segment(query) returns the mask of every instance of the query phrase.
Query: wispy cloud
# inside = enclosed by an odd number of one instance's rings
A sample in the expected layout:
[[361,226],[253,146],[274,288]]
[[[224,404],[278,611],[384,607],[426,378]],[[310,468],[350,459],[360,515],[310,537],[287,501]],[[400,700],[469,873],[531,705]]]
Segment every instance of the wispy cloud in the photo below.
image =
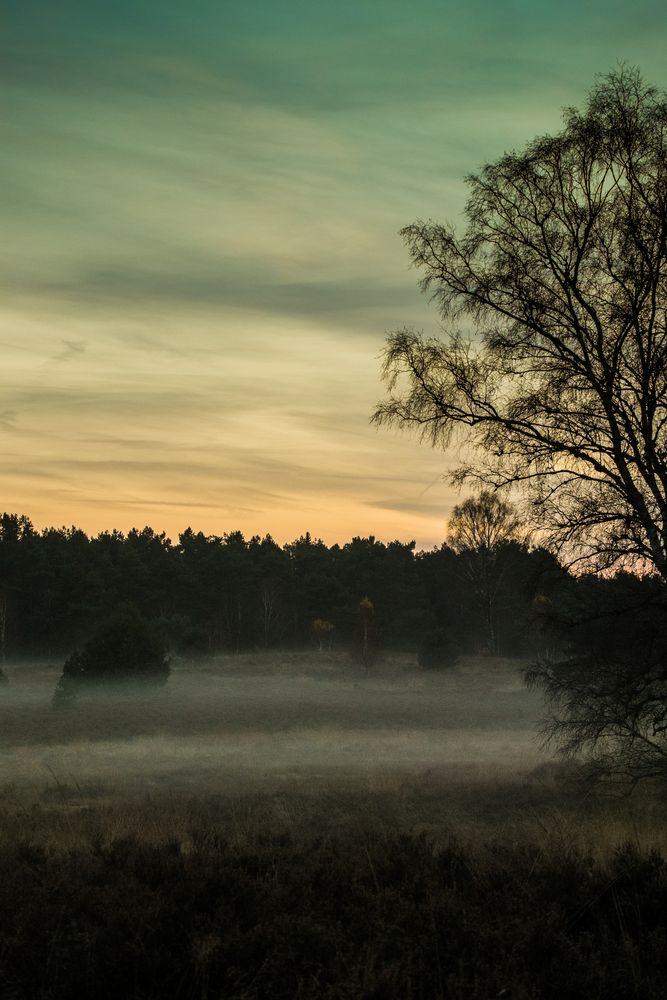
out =
[[442,503],[426,503],[422,501],[410,500],[389,500],[381,501],[369,501],[368,505],[373,508],[401,513],[402,514],[411,514],[430,519],[436,518],[440,518],[444,525],[445,512]]
[[63,339],[62,342],[64,349],[55,355],[51,360],[56,363],[61,363],[66,362],[81,355],[85,352],[87,345],[87,341],[83,340],[69,340]]
[[18,411],[11,409],[6,409],[0,412],[0,426],[7,430],[13,430],[15,429],[18,416]]

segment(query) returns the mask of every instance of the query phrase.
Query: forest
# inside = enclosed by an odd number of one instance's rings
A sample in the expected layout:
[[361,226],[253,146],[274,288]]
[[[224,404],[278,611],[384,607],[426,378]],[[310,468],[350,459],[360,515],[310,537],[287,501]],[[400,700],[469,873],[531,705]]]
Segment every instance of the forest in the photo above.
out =
[[415,551],[415,542],[382,542],[371,536],[329,546],[307,533],[282,547],[269,536],[245,538],[239,531],[209,536],[186,529],[175,542],[148,527],[127,532],[107,531],[90,538],[78,528],[49,528],[37,532],[27,516],[4,513],[0,519],[0,641],[3,660],[25,657],[59,658],[68,654],[119,608],[134,609],[160,636],[169,652],[186,655],[282,648],[332,647],[351,650],[360,640],[363,615],[360,602],[370,602],[370,643],[376,653],[389,649],[419,652],[446,646],[461,653],[527,656],[538,653],[550,641],[543,609],[575,585],[573,579],[546,550],[513,540],[500,541],[491,549],[492,563],[481,578],[478,570],[479,550],[458,549],[446,542],[431,551]]

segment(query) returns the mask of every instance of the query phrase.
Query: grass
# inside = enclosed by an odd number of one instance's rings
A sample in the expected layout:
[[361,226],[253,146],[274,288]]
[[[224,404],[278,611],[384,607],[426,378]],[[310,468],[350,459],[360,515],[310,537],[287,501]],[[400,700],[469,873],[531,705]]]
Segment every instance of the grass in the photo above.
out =
[[152,998],[388,998],[514,998],[663,998],[667,960],[667,804],[650,789],[628,799],[584,797],[566,783],[564,769],[540,751],[532,736],[541,705],[517,681],[516,664],[469,661],[447,676],[421,674],[399,657],[366,681],[346,659],[292,654],[279,660],[255,656],[176,670],[166,689],[147,695],[90,693],[71,712],[55,713],[48,707],[55,668],[15,667],[0,694],[0,996],[59,1000],[76,996]]

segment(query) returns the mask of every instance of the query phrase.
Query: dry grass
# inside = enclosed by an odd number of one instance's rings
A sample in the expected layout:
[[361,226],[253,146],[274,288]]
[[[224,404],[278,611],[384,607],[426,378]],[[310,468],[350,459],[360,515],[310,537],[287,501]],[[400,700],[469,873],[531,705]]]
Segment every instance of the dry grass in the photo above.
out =
[[555,780],[545,785],[539,777],[528,775],[519,780],[504,779],[464,781],[445,775],[414,781],[389,777],[364,783],[341,779],[305,788],[251,790],[185,795],[162,792],[129,797],[104,784],[85,786],[63,782],[54,774],[51,785],[45,785],[41,793],[5,785],[0,808],[0,850],[22,840],[56,851],[82,849],[128,837],[156,845],[176,838],[186,851],[193,845],[220,839],[236,846],[254,844],[269,831],[279,838],[285,834],[298,839],[354,832],[384,839],[400,833],[427,836],[434,845],[445,845],[453,838],[475,854],[486,851],[489,844],[534,845],[546,856],[556,856],[577,850],[603,863],[620,845],[630,843],[639,851],[656,850],[667,856],[667,808],[663,800],[648,790],[624,799],[582,797]]

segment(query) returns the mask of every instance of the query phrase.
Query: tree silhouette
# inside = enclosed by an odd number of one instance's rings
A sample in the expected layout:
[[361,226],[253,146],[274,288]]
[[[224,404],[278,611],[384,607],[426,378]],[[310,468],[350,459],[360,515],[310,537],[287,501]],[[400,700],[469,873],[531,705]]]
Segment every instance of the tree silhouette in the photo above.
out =
[[[521,152],[510,152],[468,179],[467,228],[459,237],[449,226],[421,221],[402,230],[414,264],[422,270],[421,288],[431,292],[449,331],[445,340],[429,339],[405,329],[390,335],[383,366],[389,394],[373,414],[376,422],[415,428],[435,445],[446,445],[457,430],[477,449],[475,459],[455,472],[458,482],[471,477],[490,487],[521,483],[536,525],[548,532],[550,540],[599,568],[627,558],[647,560],[667,580],[667,98],[645,83],[637,70],[624,67],[597,80],[584,111],[566,109],[561,133],[535,139]],[[473,326],[468,336],[457,329],[459,319]]]
[[513,507],[500,499],[497,495],[487,490],[455,507],[450,519],[448,541],[450,546],[460,557],[461,569],[474,591],[482,609],[486,633],[486,649],[495,654],[498,650],[495,615],[497,599],[505,575],[517,550],[508,543],[516,540],[519,534],[520,522]]
[[[597,79],[584,110],[566,109],[561,132],[536,138],[522,152],[509,152],[468,179],[467,228],[460,236],[449,226],[420,221],[402,230],[414,264],[422,270],[421,289],[431,292],[446,326],[445,340],[426,338],[406,328],[389,336],[383,370],[389,393],[373,415],[376,423],[412,427],[435,445],[447,445],[461,431],[473,457],[453,474],[456,482],[471,479],[487,487],[521,486],[527,513],[557,551],[595,571],[624,565],[643,567],[660,578],[660,599],[666,606],[667,562],[667,96],[646,84],[637,69],[623,67]],[[654,625],[657,638],[650,647],[630,644],[606,655],[574,640],[560,663],[537,665],[530,678],[545,689],[556,710],[549,727],[566,750],[605,753],[605,771],[641,776],[667,770],[667,648],[664,616]]]

